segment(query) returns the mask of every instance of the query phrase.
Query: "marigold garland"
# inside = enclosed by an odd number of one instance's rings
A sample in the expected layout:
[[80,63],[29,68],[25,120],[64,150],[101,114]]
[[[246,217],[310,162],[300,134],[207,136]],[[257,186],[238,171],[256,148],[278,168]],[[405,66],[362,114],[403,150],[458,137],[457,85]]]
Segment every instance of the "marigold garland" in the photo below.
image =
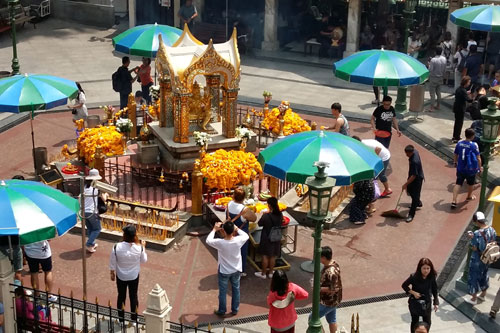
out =
[[[292,134],[311,130],[311,128],[305,120],[301,118],[298,114],[292,111],[292,108],[285,111],[284,119],[283,134],[286,136]],[[275,134],[279,134],[280,130],[279,117],[280,112],[278,108],[274,108],[269,112],[268,112],[261,124],[265,129],[270,130]]]
[[83,157],[86,163],[91,163],[94,159],[95,152],[97,146],[101,146],[103,154],[107,156],[121,155],[124,153],[124,149],[122,141],[122,134],[117,131],[115,126],[103,126],[105,127],[90,128],[86,128],[81,134],[77,141],[77,146],[80,157]]
[[206,183],[208,187],[223,190],[229,190],[240,184],[249,185],[258,175],[262,174],[262,169],[254,154],[241,151],[227,151],[222,148],[212,153],[207,154],[200,160],[200,169],[203,175],[206,179]]

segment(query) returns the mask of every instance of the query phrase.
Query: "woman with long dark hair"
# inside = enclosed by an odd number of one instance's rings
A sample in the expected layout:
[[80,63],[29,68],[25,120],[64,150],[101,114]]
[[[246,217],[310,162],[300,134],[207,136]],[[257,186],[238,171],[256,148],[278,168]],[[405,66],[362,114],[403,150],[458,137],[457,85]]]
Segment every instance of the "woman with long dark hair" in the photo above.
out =
[[263,227],[259,246],[258,250],[262,257],[262,272],[255,272],[255,276],[262,278],[268,278],[272,275],[275,264],[275,259],[280,255],[281,247],[281,239],[279,240],[272,241],[270,235],[273,228],[281,228],[283,217],[282,213],[279,208],[278,201],[275,197],[272,197],[267,200],[269,211],[262,216],[258,223],[258,225]]
[[85,93],[80,83],[76,81],[76,85],[78,89],[78,94],[75,99],[73,105],[68,105],[67,107],[73,110],[72,112],[73,116],[73,121],[83,119],[86,121],[88,116],[88,112],[87,108],[85,104],[86,102],[86,98]]
[[408,301],[411,318],[410,332],[413,333],[419,320],[419,317],[422,317],[422,321],[426,322],[430,327],[431,323],[432,303],[433,305],[434,311],[437,311],[439,303],[437,285],[436,281],[437,273],[431,260],[427,258],[421,258],[418,263],[416,271],[412,274],[409,277],[402,285],[403,290],[410,296]]
[[124,308],[126,296],[127,288],[129,289],[130,307],[132,314],[132,320],[136,320],[137,316],[138,300],[138,290],[140,267],[141,263],[147,262],[147,255],[145,250],[146,242],[138,240],[136,229],[133,225],[129,225],[123,228],[123,236],[122,241],[114,245],[110,258],[110,277],[112,281],[116,281],[118,291],[117,304],[119,311],[120,321],[123,321]]
[[297,315],[294,304],[294,300],[307,299],[309,293],[299,286],[289,281],[285,272],[281,270],[278,270],[273,273],[271,284],[270,291],[267,297],[267,302],[269,306],[269,310],[268,323],[271,329],[270,332],[291,333],[295,332],[295,323],[297,319]]
[[455,118],[453,133],[452,142],[457,143],[461,139],[460,135],[461,135],[466,107],[468,102],[472,102],[472,98],[471,98],[467,89],[471,84],[471,80],[470,76],[465,75],[462,79],[460,85],[455,92],[455,98],[453,106],[453,111]]

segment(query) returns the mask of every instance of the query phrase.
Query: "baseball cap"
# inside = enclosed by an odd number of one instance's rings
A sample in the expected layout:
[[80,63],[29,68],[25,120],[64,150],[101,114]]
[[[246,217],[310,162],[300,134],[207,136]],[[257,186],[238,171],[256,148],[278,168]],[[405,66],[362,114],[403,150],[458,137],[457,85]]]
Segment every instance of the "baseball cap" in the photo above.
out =
[[473,219],[474,221],[478,221],[484,223],[486,223],[487,222],[485,216],[483,212],[482,212],[479,211],[474,214]]

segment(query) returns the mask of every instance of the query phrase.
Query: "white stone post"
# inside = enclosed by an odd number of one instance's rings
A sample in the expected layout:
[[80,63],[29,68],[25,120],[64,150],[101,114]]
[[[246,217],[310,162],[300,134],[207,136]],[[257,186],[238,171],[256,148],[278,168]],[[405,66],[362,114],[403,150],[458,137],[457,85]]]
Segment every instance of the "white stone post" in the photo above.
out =
[[346,49],[343,55],[344,58],[353,54],[358,50],[360,31],[361,4],[361,0],[350,0],[348,10],[348,21],[346,41]]
[[170,327],[169,320],[170,322],[170,315],[172,310],[172,306],[170,304],[165,290],[162,289],[159,284],[156,284],[152,291],[148,294],[146,310],[143,312],[146,322],[146,333],[151,333],[166,332]]
[[128,5],[129,23],[129,28],[132,28],[136,26],[136,0],[128,0]]
[[4,306],[4,333],[15,333],[15,321],[13,304],[13,300],[14,294],[10,292],[12,288],[11,284],[14,282],[14,274],[10,260],[4,256],[0,261],[0,300]]
[[[446,30],[451,32],[452,38],[454,45],[457,45],[458,37],[458,26],[450,21],[450,14],[455,11],[455,10],[463,7],[463,1],[461,0],[450,0],[449,3],[448,19],[447,22]],[[454,55],[455,50],[452,50],[452,51]]]
[[277,36],[278,12],[278,0],[265,0],[265,5],[264,28],[264,40],[262,43],[262,50],[274,51],[279,49],[279,44]]

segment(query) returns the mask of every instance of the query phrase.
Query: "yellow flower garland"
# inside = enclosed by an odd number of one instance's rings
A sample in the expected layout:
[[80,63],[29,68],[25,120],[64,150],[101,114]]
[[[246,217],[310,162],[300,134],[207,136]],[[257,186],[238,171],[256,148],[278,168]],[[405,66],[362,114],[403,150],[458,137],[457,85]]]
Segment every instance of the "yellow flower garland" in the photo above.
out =
[[90,128],[86,128],[81,134],[77,141],[77,146],[80,157],[83,157],[86,163],[91,163],[94,159],[95,152],[97,146],[101,146],[103,154],[107,156],[121,155],[124,153],[124,149],[122,141],[122,134],[117,131],[115,126],[103,126],[105,127]]
[[[284,118],[283,133],[286,136],[292,134],[311,130],[311,128],[305,120],[301,118],[298,114],[292,111],[292,109],[285,110]],[[278,108],[273,108],[266,116],[262,122],[262,126],[268,130],[271,130],[274,134],[279,134],[280,130],[279,117],[280,112]]]

